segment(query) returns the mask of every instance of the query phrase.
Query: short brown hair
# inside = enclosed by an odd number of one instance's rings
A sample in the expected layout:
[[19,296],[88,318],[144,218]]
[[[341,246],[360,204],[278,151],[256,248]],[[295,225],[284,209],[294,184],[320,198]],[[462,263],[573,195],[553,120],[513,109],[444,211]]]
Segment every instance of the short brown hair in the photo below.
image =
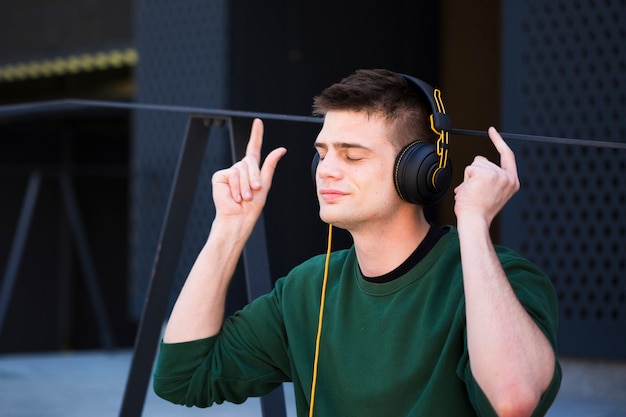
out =
[[341,110],[360,112],[381,117],[388,124],[392,131],[390,141],[399,149],[416,140],[433,142],[434,138],[429,119],[432,110],[428,101],[421,91],[414,87],[404,78],[395,72],[383,69],[362,69],[323,90],[321,94],[313,99],[313,115],[324,116],[328,111]]

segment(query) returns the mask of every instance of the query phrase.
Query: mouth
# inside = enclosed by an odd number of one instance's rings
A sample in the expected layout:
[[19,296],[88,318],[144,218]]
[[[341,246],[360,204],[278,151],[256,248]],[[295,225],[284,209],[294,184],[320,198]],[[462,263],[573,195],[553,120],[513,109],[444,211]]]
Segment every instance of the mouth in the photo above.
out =
[[319,191],[320,199],[326,202],[331,202],[336,201],[343,197],[347,195],[347,193],[338,190],[332,189],[323,189]]

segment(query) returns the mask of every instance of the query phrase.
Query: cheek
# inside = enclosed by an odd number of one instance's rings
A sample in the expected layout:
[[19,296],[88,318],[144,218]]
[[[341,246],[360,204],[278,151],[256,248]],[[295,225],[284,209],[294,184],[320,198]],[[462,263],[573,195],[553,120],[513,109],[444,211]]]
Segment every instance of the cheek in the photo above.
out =
[[358,182],[358,187],[364,190],[367,189],[372,196],[378,196],[388,198],[391,189],[396,194],[393,176],[393,164],[381,163],[379,165],[364,167],[355,167],[351,174]]
[[400,198],[396,190],[395,184],[392,175],[384,176],[381,175],[376,178],[377,179],[370,184],[373,188],[372,193],[375,197],[381,199],[383,204],[394,204],[396,200]]

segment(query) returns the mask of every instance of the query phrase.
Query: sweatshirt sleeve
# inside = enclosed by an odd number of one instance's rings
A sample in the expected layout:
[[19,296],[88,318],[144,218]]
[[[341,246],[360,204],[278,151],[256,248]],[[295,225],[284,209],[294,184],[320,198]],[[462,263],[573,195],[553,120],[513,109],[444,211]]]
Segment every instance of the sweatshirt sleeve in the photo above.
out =
[[287,352],[287,343],[280,306],[280,293],[281,285],[279,280],[272,292],[257,299],[240,311],[226,319],[219,334],[209,338],[188,342],[167,344],[162,341],[154,371],[153,388],[157,395],[171,402],[188,406],[207,407],[215,403],[229,402],[242,403],[248,398],[265,395],[289,379],[289,360]]
[[[530,262],[519,257],[512,251],[501,248],[499,255],[504,269],[518,298],[528,313],[545,335],[557,354],[556,343],[558,317],[557,299],[554,288],[549,278]],[[465,352],[457,369],[458,376],[465,381],[470,399],[479,416],[496,416],[490,403],[471,373],[470,359],[467,350],[467,337],[465,337]],[[559,390],[562,377],[562,371],[558,359],[555,364],[555,369],[551,383],[542,396],[533,414],[534,417],[544,416],[554,401]]]

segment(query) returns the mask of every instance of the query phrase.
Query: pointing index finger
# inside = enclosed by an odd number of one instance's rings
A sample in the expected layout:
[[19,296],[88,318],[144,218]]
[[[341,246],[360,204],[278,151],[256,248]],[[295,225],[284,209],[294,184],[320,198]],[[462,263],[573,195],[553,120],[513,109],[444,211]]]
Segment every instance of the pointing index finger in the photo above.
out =
[[488,132],[489,136],[496,149],[500,155],[500,162],[501,168],[506,171],[516,173],[517,171],[515,157],[514,153],[498,132],[494,127],[489,127]]
[[263,137],[264,130],[264,126],[261,119],[257,118],[253,120],[249,141],[246,148],[246,156],[252,157],[256,160],[257,164],[260,164],[261,156],[261,149]]

